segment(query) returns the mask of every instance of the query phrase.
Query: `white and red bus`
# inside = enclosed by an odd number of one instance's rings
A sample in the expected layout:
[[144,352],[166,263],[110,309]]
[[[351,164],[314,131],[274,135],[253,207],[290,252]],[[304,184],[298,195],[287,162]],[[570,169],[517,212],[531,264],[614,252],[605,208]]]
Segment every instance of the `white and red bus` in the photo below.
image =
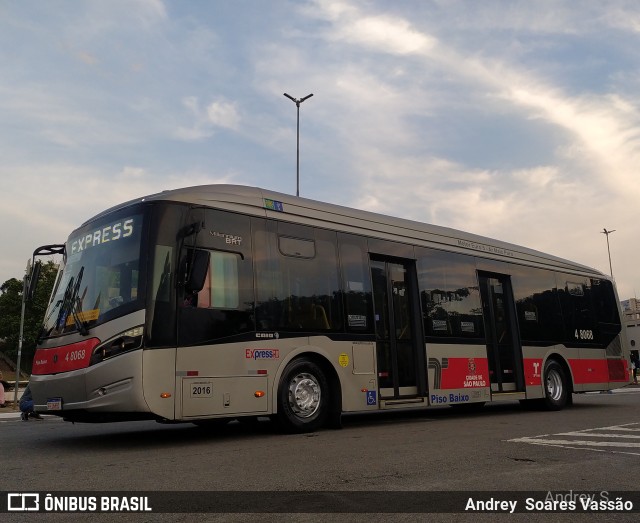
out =
[[478,406],[490,401],[515,400],[556,410],[570,404],[574,393],[609,390],[629,383],[628,350],[623,339],[620,305],[611,278],[593,269],[530,249],[463,232],[243,186],[211,185],[162,192],[119,205],[92,218],[70,235],[34,359],[31,385],[38,412],[58,415],[73,422],[148,419],[212,424],[238,418],[272,416],[291,431],[311,431],[323,426],[340,426],[341,414],[434,406]]

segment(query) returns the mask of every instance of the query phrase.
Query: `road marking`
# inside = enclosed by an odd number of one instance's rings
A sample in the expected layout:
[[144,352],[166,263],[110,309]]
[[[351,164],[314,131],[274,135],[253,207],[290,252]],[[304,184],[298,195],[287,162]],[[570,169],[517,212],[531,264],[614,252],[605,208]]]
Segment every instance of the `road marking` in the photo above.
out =
[[[595,428],[578,431],[573,431],[518,438],[507,440],[509,442],[551,446],[575,449],[612,452],[636,455],[640,456],[640,442],[632,440],[640,439],[640,429],[640,422],[622,425]],[[610,441],[582,439],[583,438],[602,438]],[[563,439],[576,437],[581,439]],[[615,449],[629,449],[624,451]],[[631,452],[631,450],[639,449],[635,452]]]
[[515,442],[533,443],[551,445],[580,445],[598,447],[625,447],[640,448],[640,443],[632,442],[612,442],[598,441],[576,440],[558,440],[550,439],[541,440],[533,438],[523,438],[516,440],[510,440],[508,441]]
[[617,438],[633,438],[640,439],[640,435],[628,434],[618,434],[596,433],[587,433],[583,431],[573,432],[559,433],[556,435],[563,436],[583,436],[594,437]]

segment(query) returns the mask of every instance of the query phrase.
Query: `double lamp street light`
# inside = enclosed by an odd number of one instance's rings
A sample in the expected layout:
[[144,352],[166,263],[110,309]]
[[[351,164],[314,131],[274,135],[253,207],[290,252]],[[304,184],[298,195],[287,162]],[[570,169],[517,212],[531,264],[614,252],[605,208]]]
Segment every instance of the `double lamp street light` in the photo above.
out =
[[283,95],[293,101],[296,105],[297,109],[297,148],[296,171],[296,181],[297,183],[296,196],[299,196],[299,128],[300,116],[299,118],[300,110],[300,104],[309,98],[313,96],[313,94],[310,94],[302,98],[297,99],[290,95],[286,93]]
[[610,249],[609,240],[609,234],[610,234],[616,231],[617,230],[608,230],[605,228],[600,232],[606,235],[607,245],[608,255],[610,268],[610,272],[612,279],[613,277]]

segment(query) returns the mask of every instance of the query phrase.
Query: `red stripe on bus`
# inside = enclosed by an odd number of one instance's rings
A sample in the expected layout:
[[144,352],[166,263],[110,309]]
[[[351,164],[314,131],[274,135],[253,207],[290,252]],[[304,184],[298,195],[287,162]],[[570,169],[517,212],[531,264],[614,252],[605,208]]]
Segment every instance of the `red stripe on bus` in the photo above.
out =
[[488,360],[485,358],[453,358],[449,357],[447,360],[447,366],[442,368],[440,389],[454,389],[475,388],[490,387]]
[[93,350],[101,341],[96,338],[91,338],[77,343],[55,348],[41,349],[36,350],[32,370],[32,374],[36,375],[53,374],[76,370],[88,367]]
[[575,384],[609,383],[609,367],[606,359],[570,359],[569,361]]
[[631,378],[630,369],[625,359],[609,359],[607,360],[609,372],[609,381],[614,382],[630,382]]
[[542,358],[524,358],[523,362],[524,368],[525,384],[528,386],[532,386],[541,385],[542,362]]

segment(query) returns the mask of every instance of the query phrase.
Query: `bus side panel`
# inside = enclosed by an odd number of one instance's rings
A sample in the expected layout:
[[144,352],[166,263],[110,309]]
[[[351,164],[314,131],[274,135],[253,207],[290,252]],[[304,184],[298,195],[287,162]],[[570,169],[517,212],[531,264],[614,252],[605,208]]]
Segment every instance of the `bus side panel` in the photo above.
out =
[[192,419],[208,417],[232,417],[246,415],[268,415],[272,413],[276,400],[272,395],[273,384],[292,351],[300,351],[299,346],[302,342],[306,348],[308,337],[279,339],[272,335],[255,341],[237,343],[183,347],[177,349],[175,375],[177,380],[175,393],[176,419]]
[[119,412],[148,412],[148,406],[144,399],[142,389],[142,350],[134,350],[97,364],[86,369],[86,403],[80,403],[73,405],[66,404],[68,408],[89,409],[106,412],[112,411]]
[[268,402],[267,388],[268,382],[267,376],[248,376],[210,377],[206,376],[190,378],[186,377],[182,378],[182,415],[184,419],[195,417],[216,416],[223,416],[267,414]]
[[148,407],[142,393],[142,350],[135,350],[87,368],[54,375],[33,376],[30,380],[37,411],[46,412],[48,399],[54,397],[61,399],[62,412],[67,411],[92,410],[96,412],[115,412],[122,413],[129,412],[148,413]]
[[342,408],[342,412],[358,412],[379,410],[380,406],[376,376],[376,365],[375,342],[334,341],[322,336],[308,338],[310,345],[301,349],[315,354],[325,360],[332,366],[340,385]]
[[40,412],[46,412],[48,399],[55,397],[63,400],[63,408],[76,408],[80,404],[85,405],[87,400],[86,395],[86,370],[82,369],[61,374],[53,375],[38,375],[32,374],[30,381],[30,387],[34,401],[36,410]]
[[[175,403],[176,393],[175,388],[176,374],[175,370],[176,348],[170,348],[166,349],[143,350],[143,391],[145,399],[151,411],[155,414],[169,420],[175,419]],[[161,395],[165,395],[164,399]]]
[[[550,356],[555,354],[557,359],[558,355],[568,365],[568,358],[579,358],[579,349],[568,349],[561,345],[555,345],[548,347],[525,346],[523,348],[523,366],[526,395],[526,399],[540,399],[544,397],[545,393],[543,383],[543,375],[545,363]],[[572,387],[574,391],[576,386],[572,373],[566,376],[567,380],[573,384]]]
[[444,405],[490,401],[491,397],[490,388],[490,379],[486,345],[467,345],[435,344],[431,343],[427,345],[428,359],[429,405]]
[[609,388],[609,373],[605,350],[592,348],[583,348],[579,350],[579,358],[569,357],[568,362],[573,376],[574,384],[574,390],[584,392],[605,390]]
[[343,371],[339,374],[342,388],[342,412],[354,412],[380,409],[380,403],[378,395],[377,372],[377,365],[375,347],[375,342],[351,342],[345,348],[349,351],[351,356],[347,363],[342,352],[337,361]]

